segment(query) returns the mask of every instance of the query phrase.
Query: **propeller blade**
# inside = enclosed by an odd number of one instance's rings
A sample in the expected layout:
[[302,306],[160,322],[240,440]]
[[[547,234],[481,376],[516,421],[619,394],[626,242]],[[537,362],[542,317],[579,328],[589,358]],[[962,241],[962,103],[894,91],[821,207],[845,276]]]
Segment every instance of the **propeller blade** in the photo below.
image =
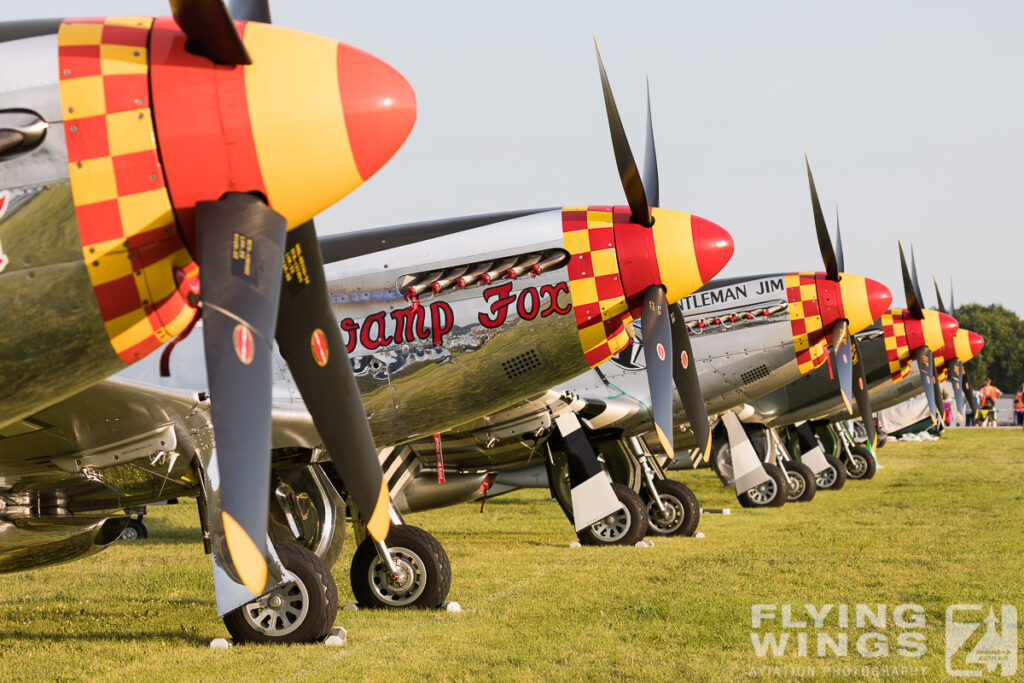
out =
[[216,63],[226,65],[248,65],[253,63],[244,45],[235,25],[222,0],[171,0],[170,4],[173,17],[187,37],[186,48],[189,52],[206,57]]
[[818,197],[807,155],[805,153],[805,161],[810,189],[815,224],[819,246],[828,279],[839,281],[839,270],[835,252],[833,248]]
[[834,324],[832,332],[833,338],[833,354],[841,398],[848,412],[853,413],[851,401],[853,395],[853,355],[851,337],[849,333],[848,322],[844,319],[840,319]]
[[572,514],[575,528],[578,532],[622,508],[605,472],[602,467],[575,413],[568,412],[555,418],[556,427],[565,442],[571,491]]
[[915,349],[915,359],[918,365],[918,369],[921,377],[924,394],[928,402],[929,410],[933,421],[937,424],[940,414],[935,395],[935,390],[934,361],[932,351],[926,347],[920,346]]
[[924,304],[922,290],[921,290],[916,269],[916,259],[914,253],[914,249],[912,244],[911,249],[911,269],[913,286],[919,303],[923,308]]
[[950,308],[949,315],[955,318],[956,316],[956,306],[955,306],[953,290],[952,280],[951,278],[950,301]]
[[257,595],[265,591],[267,575],[267,527],[270,481],[272,349],[271,337],[276,321],[287,220],[252,195],[230,194],[217,201],[196,203],[196,224],[203,305],[204,343],[216,448],[218,491],[221,501],[224,538],[236,576],[247,589]]
[[837,268],[840,273],[845,272],[844,261],[844,256],[840,228],[839,224],[838,205],[836,208],[836,250]]
[[943,313],[947,313],[947,312],[944,306],[939,287],[937,280],[933,273],[933,281],[937,298],[938,310]]
[[671,304],[669,310],[672,335],[672,376],[688,419],[689,423],[705,462],[709,461],[710,457],[711,434],[710,421],[702,393],[689,335],[682,312],[677,306]]
[[252,21],[271,24],[271,18],[269,4],[269,0],[230,0],[229,5],[229,11],[231,16],[238,20]]
[[855,337],[851,336],[851,341],[853,357],[853,393],[867,436],[873,452],[877,446],[877,434],[874,421],[867,381],[865,366],[861,359],[858,343]]
[[900,257],[907,307],[913,317],[919,320],[923,320],[924,316],[920,300],[917,293],[910,276],[901,242],[898,242]]
[[672,437],[672,378],[673,334],[665,292],[660,286],[654,285],[645,289],[641,312],[641,329],[647,376],[651,397],[651,408],[656,431],[661,444],[667,454],[671,455],[675,452]]
[[613,96],[600,49],[595,38],[602,87],[613,148],[620,179],[632,212],[631,221],[649,228],[653,224],[646,192],[620,118]]
[[390,496],[344,341],[337,321],[331,309],[321,254],[313,222],[309,221],[290,231],[287,237],[279,313],[275,337],[318,432],[370,536],[377,541],[385,540],[390,526],[389,513]]
[[950,365],[949,372],[949,380],[953,387],[954,401],[958,417],[961,423],[965,421],[966,413],[966,404],[967,402],[964,390],[964,382],[963,378],[964,370],[963,363],[958,359],[954,359]]
[[973,388],[973,384],[969,380],[965,364],[963,367],[963,390],[969,407],[972,413],[977,413],[979,409]]
[[652,120],[652,109],[650,99],[650,88],[648,79],[647,84],[647,127],[643,179],[643,184],[651,207],[660,207],[660,187]]

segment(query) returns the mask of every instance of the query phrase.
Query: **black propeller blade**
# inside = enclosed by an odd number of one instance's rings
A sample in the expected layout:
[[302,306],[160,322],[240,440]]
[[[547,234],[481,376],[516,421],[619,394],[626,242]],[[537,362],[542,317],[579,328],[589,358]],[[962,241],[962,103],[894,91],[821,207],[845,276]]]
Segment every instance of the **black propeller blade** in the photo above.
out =
[[935,291],[937,298],[938,310],[943,313],[947,312],[944,306],[939,287],[937,280],[933,273],[933,280]]
[[670,455],[674,453],[672,423],[672,382],[673,332],[664,290],[659,286],[654,285],[647,288],[644,292],[641,314],[641,330],[647,375],[651,397],[653,417],[657,434],[666,453]]
[[673,304],[670,308],[670,318],[672,333],[672,361],[673,379],[698,446],[705,461],[709,461],[711,440],[710,422],[699,381],[698,373],[686,324],[681,310]]
[[948,371],[948,378],[953,388],[954,398],[958,418],[961,422],[965,420],[966,414],[966,407],[967,401],[964,390],[964,367],[962,362],[958,359],[954,359],[950,364]]
[[934,358],[931,350],[926,347],[922,346],[914,350],[919,372],[921,377],[924,394],[928,402],[930,414],[936,425],[941,414],[938,407],[935,394]]
[[632,153],[616,106],[599,47],[595,39],[604,99],[615,158],[622,185],[632,212],[631,221],[649,228],[653,223],[647,194],[636,163]]
[[912,244],[911,249],[911,269],[913,285],[917,299],[921,306],[923,307],[924,303],[922,291],[920,287],[919,281],[916,269],[916,259],[914,255],[914,249]]
[[836,207],[836,250],[837,268],[840,273],[845,272],[843,249],[839,222],[838,207]]
[[281,290],[276,339],[319,433],[371,537],[378,541],[384,541],[389,529],[389,493],[342,335],[330,305],[322,258],[313,222],[309,221],[288,232],[284,258],[284,283]]
[[848,323],[844,318],[836,321],[832,329],[833,343],[833,354],[841,398],[848,412],[852,413],[852,407],[851,400],[853,396],[853,355],[851,339]]
[[660,188],[652,119],[652,111],[650,99],[650,88],[648,79],[646,92],[647,96],[647,123],[646,144],[644,164],[643,184],[651,207],[660,207]]
[[810,189],[815,224],[820,251],[824,262],[828,279],[839,281],[839,269],[837,259],[829,235],[815,186],[807,155],[805,153],[805,161]]
[[921,302],[910,276],[901,242],[898,242],[901,264],[907,307],[913,317],[919,320],[924,318]]
[[226,65],[250,65],[252,61],[232,20],[222,0],[170,0],[172,16],[187,37],[186,48],[189,52],[206,57],[216,63]]
[[230,194],[217,201],[196,203],[196,222],[201,290],[203,294],[204,345],[216,444],[217,476],[225,539],[236,576],[254,595],[265,591],[267,574],[266,545],[270,483],[272,348],[271,337],[276,323],[287,220],[250,194]]
[[866,431],[868,441],[873,451],[877,446],[877,435],[876,431],[864,364],[861,360],[859,348],[856,338],[851,335],[853,359],[853,393],[862,422]]
[[231,16],[238,20],[254,21],[264,23],[271,23],[271,18],[269,4],[268,0],[230,0],[229,4],[229,8]]

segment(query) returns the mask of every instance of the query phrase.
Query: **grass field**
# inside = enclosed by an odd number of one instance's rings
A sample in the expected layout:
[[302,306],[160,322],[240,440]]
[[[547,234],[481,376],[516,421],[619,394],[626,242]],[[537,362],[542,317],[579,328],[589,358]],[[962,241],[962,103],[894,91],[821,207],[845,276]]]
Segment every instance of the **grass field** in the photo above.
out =
[[[776,673],[776,680],[790,680],[814,666],[818,677],[837,678],[826,666],[847,678],[936,680],[944,677],[944,616],[947,605],[959,603],[1024,606],[1024,433],[1001,430],[951,430],[937,443],[891,443],[879,452],[883,467],[872,482],[849,482],[841,492],[820,492],[813,502],[769,510],[743,510],[708,471],[673,473],[693,487],[705,508],[732,507],[732,516],[706,515],[700,524],[706,538],[656,539],[654,548],[568,548],[574,537],[555,503],[540,491],[521,492],[490,501],[481,515],[478,504],[414,515],[408,520],[433,532],[447,548],[454,573],[450,599],[461,602],[464,612],[340,612],[338,621],[349,633],[347,646],[237,647],[228,651],[209,651],[209,640],[227,633],[215,615],[210,564],[199,543],[194,504],[155,509],[147,519],[151,538],[135,544],[121,543],[88,560],[0,578],[0,648],[4,679],[216,680],[525,679],[630,678],[684,680],[739,680]],[[811,628],[810,656],[757,657],[751,642],[751,605],[788,603],[799,620],[804,604],[889,605],[914,603],[924,608],[926,655],[911,660],[895,654],[900,629],[889,613],[885,628],[842,629],[832,617],[823,630],[834,637],[844,629],[850,635],[849,656],[814,657],[815,632]],[[857,654],[854,639],[867,631],[880,631],[893,651],[887,656],[868,658]],[[342,603],[352,601],[347,575],[351,546],[334,568]],[[926,667],[895,677],[861,666]],[[760,630],[780,631],[778,618]]]

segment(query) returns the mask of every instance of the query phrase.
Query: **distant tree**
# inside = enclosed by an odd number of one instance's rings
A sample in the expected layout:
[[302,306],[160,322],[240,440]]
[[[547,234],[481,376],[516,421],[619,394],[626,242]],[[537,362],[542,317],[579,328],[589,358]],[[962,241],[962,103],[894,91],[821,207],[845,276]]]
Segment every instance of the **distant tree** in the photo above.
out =
[[1024,323],[1017,314],[997,304],[985,306],[973,303],[957,307],[956,313],[958,322],[962,328],[978,333],[984,337],[985,345],[980,354],[966,364],[966,370],[976,389],[981,387],[986,378],[991,378],[994,384],[1004,392],[1014,394],[1024,380]]

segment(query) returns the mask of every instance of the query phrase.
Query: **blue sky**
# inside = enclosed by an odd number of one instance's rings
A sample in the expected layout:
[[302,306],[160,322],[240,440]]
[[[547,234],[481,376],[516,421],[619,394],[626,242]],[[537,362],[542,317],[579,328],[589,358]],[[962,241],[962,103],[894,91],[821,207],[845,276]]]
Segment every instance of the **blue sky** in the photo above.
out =
[[[419,117],[409,141],[377,175],[317,221],[321,233],[496,210],[561,205],[624,203],[608,135],[592,41],[599,38],[622,115],[638,158],[643,152],[644,76],[651,78],[663,205],[712,219],[733,233],[737,251],[723,276],[820,268],[802,156],[808,153],[830,225],[838,203],[848,270],[883,281],[903,304],[896,240],[914,244],[927,303],[935,305],[929,278],[934,271],[946,291],[954,276],[958,302],[1000,303],[1024,315],[1021,196],[1024,185],[1024,40],[1024,2],[532,2],[293,2],[272,3],[276,23],[326,35],[373,53],[401,71],[416,89]],[[77,0],[13,5],[4,9],[4,19],[89,14],[167,14],[167,3],[154,1]]]

